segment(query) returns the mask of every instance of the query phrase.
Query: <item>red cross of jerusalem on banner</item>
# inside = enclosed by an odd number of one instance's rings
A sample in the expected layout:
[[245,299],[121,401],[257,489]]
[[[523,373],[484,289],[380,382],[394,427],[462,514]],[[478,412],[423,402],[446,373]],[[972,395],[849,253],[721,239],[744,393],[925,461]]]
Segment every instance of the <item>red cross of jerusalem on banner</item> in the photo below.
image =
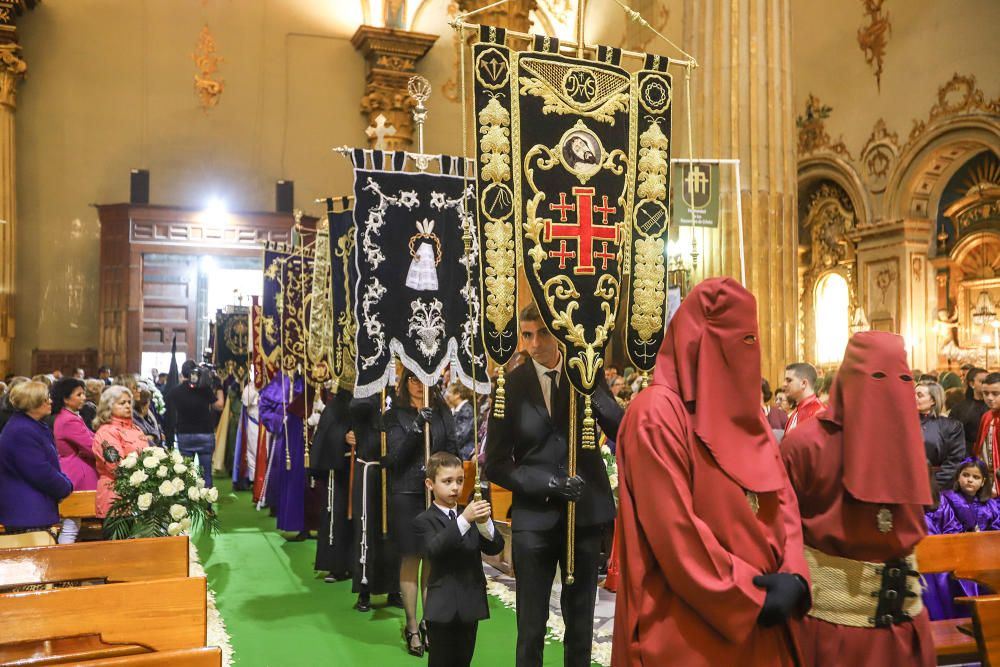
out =
[[[504,364],[517,348],[517,266],[523,267],[534,302],[564,352],[566,374],[575,389],[586,396],[594,392],[623,295],[627,303],[624,338],[629,357],[640,370],[651,371],[665,328],[666,273],[665,266],[669,184],[671,80],[665,59],[648,54],[641,69],[630,72],[620,66],[621,50],[598,46],[593,61],[560,55],[558,39],[536,35],[532,51],[515,52],[506,46],[504,30],[483,25],[474,52],[478,230],[482,249],[483,343],[494,363]],[[502,406],[502,382],[495,401]]]

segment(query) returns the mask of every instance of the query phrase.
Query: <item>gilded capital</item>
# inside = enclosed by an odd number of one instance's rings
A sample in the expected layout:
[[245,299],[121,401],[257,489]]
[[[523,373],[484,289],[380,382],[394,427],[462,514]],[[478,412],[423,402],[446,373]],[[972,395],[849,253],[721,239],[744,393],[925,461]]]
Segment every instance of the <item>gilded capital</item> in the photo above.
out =
[[16,108],[16,87],[27,71],[27,64],[17,55],[21,47],[14,42],[0,44],[0,104],[12,108]]
[[[411,147],[413,138],[413,124],[411,110],[415,102],[408,96],[407,87],[409,79],[416,74],[416,64],[426,54],[437,39],[436,35],[362,25],[352,37],[352,45],[365,56],[367,70],[365,91],[360,106],[362,113],[369,118],[370,125],[375,125],[377,116],[384,115],[385,123],[395,128],[395,134],[384,138],[385,150],[402,150]],[[368,140],[374,146],[375,138],[373,134]]]

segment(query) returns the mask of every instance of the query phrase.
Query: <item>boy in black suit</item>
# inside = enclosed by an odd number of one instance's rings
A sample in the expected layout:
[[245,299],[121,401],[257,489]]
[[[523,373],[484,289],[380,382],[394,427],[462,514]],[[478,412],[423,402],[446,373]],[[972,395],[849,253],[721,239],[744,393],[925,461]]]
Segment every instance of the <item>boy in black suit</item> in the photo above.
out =
[[485,579],[480,552],[495,556],[503,551],[504,540],[490,518],[490,505],[485,501],[473,501],[459,514],[457,504],[464,481],[463,463],[449,452],[437,452],[431,456],[426,467],[425,486],[433,492],[434,503],[417,517],[414,525],[431,569],[424,607],[424,618],[428,625],[429,667],[461,667],[470,665],[475,647],[478,621],[489,617]]

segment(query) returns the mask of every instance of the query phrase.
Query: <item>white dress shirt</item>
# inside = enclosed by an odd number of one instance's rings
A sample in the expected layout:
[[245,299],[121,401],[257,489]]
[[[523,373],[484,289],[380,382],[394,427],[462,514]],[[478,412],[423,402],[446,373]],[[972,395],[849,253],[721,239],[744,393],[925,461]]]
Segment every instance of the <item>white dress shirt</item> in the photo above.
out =
[[550,379],[546,374],[555,370],[556,374],[555,379],[557,387],[561,380],[561,375],[562,367],[561,354],[555,368],[547,368],[533,359],[532,360],[538,378],[546,408],[551,417],[553,406],[550,405],[550,399],[552,388]]
[[[472,526],[465,517],[455,508],[448,508],[441,505],[435,501],[433,505],[448,517],[449,512],[455,512],[456,520],[460,533],[463,537]],[[484,523],[477,523],[475,524],[481,535],[489,540],[493,539],[495,529],[491,518]]]

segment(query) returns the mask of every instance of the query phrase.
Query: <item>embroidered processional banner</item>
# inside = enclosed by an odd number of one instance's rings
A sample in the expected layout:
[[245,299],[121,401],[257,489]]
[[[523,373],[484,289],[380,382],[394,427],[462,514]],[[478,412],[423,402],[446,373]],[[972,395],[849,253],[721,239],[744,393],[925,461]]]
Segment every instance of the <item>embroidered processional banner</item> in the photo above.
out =
[[234,379],[242,385],[246,379],[248,370],[250,335],[249,308],[240,306],[232,306],[217,311],[213,331],[213,361],[220,376],[225,380]]
[[[394,355],[426,385],[435,384],[447,364],[452,363],[453,377],[483,394],[489,391],[479,333],[478,244],[472,229],[472,216],[466,213],[466,202],[474,202],[473,184],[465,175],[465,159],[444,155],[433,156],[356,149],[353,153],[357,256],[356,321],[357,380],[354,394],[359,399],[375,394],[387,385],[394,363]],[[471,251],[466,252],[463,232],[468,230]]]
[[331,356],[334,343],[334,322],[332,288],[332,239],[329,221],[318,226],[313,249],[313,268],[311,277],[305,277],[310,283],[308,301],[308,320],[306,354],[306,377],[315,386],[321,385],[332,379]]
[[[620,66],[621,50],[598,46],[595,62],[560,55],[556,38],[536,36],[532,52],[514,52],[505,46],[505,30],[483,26],[474,53],[478,173],[478,230],[484,253],[481,281],[484,298],[483,325],[485,348],[494,362],[505,364],[517,346],[516,269],[522,265],[538,311],[565,351],[567,375],[578,392],[593,393],[623,296],[628,300],[626,340],[630,356],[637,362],[663,338],[665,308],[665,247],[668,222],[668,187],[671,85],[666,59],[648,56],[641,70],[631,74]],[[633,276],[623,295],[624,277]]]
[[262,328],[263,310],[261,303],[262,297],[254,295],[252,299],[252,304],[250,308],[250,329],[251,363],[253,370],[253,379],[255,388],[259,391],[269,384],[274,375],[275,369],[267,364],[262,340],[263,336]]
[[356,377],[355,360],[355,340],[357,329],[354,313],[354,287],[357,283],[357,273],[355,245],[355,231],[353,221],[353,211],[347,208],[346,197],[342,204],[344,210],[340,212],[333,212],[333,200],[328,200],[328,219],[331,243],[331,273],[333,320],[333,345],[331,353],[332,372],[344,389],[353,389]]
[[259,356],[259,361],[255,363],[255,368],[258,364],[262,372],[256,372],[255,383],[258,389],[263,389],[271,380],[280,367],[280,325],[281,319],[279,302],[282,292],[281,275],[285,260],[288,255],[288,246],[280,243],[269,243],[265,249],[262,292],[260,309],[259,336],[255,354]]
[[281,278],[282,292],[279,299],[279,313],[281,317],[279,366],[287,373],[304,372],[307,362],[309,307],[311,300],[311,287],[314,261],[313,256],[313,248],[297,246],[290,251],[282,265]]

